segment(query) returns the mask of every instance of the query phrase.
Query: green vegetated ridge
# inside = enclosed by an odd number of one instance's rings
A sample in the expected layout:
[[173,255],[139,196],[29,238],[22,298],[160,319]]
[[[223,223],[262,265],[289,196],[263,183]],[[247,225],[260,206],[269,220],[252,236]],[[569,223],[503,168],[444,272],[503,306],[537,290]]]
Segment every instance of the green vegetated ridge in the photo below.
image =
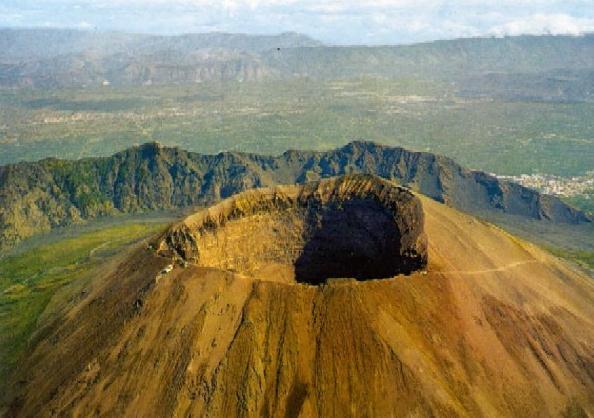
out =
[[558,256],[573,262],[585,269],[594,277],[594,251],[584,251],[568,249],[556,248],[549,248],[549,251]]
[[101,229],[83,233],[77,236],[64,238],[52,243],[44,244],[21,253],[0,260],[0,382],[5,382],[7,375],[15,365],[26,348],[34,331],[39,327],[40,318],[49,316],[48,307],[53,298],[57,298],[50,304],[58,310],[85,296],[84,285],[89,278],[89,272],[109,257],[126,248],[132,243],[149,236],[164,228],[165,224],[157,222],[136,222],[128,221],[118,225],[105,226]]
[[572,208],[553,196],[543,195],[514,183],[502,181],[483,172],[468,170],[446,157],[380,145],[371,142],[357,141],[337,149],[324,152],[288,151],[277,157],[234,152],[205,155],[151,143],[129,149],[106,158],[93,158],[74,161],[49,159],[34,163],[24,163],[0,167],[0,245],[9,247],[32,235],[104,215],[174,209],[210,203],[251,188],[297,183],[352,173],[373,174],[405,184],[428,196],[464,211],[483,216],[500,213],[531,219],[540,219],[555,223],[579,224],[591,221],[587,215]]
[[577,208],[579,208],[585,212],[594,215],[594,188],[581,195],[569,197],[562,199],[569,204]]

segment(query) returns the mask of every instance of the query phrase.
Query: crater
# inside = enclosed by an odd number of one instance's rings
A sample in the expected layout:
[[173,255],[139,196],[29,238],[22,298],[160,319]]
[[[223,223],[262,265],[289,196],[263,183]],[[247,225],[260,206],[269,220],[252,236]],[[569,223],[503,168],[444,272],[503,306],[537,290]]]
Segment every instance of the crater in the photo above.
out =
[[427,266],[427,240],[423,230],[423,212],[420,200],[410,191],[374,176],[364,175],[353,175],[300,185],[251,190],[232,197],[210,208],[197,213],[175,225],[160,238],[157,248],[161,255],[202,266],[232,271],[259,279],[314,284],[320,284],[331,278],[353,278],[359,280],[390,278],[401,274],[408,275]]

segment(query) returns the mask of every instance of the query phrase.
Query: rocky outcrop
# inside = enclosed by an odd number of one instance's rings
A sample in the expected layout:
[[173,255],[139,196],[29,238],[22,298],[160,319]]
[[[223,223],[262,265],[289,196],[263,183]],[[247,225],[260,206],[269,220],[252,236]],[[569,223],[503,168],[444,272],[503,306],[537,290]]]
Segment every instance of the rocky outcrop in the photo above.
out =
[[590,222],[589,217],[552,196],[544,195],[516,184],[503,181],[484,173],[465,169],[449,158],[366,142],[357,141],[335,150],[324,152],[288,151],[277,157],[240,153],[222,153],[215,155],[204,155],[161,146],[155,143],[135,147],[109,157],[69,161],[50,159],[34,163],[23,163],[0,167],[0,247],[6,248],[33,234],[61,226],[104,215],[186,207],[194,205],[207,205],[248,189],[285,184],[301,183],[353,173],[373,174],[405,185],[436,200],[473,214],[489,219],[490,214],[508,214],[558,223],[576,224]]
[[392,277],[421,269],[427,264],[427,240],[423,230],[423,215],[421,203],[411,192],[374,176],[366,175],[351,175],[334,179],[314,182],[301,186],[283,186],[244,192],[187,218],[167,231],[155,246],[161,255],[193,262],[201,266],[228,270],[256,277],[273,275],[284,276],[287,280],[316,284],[331,278],[355,278],[361,280]]

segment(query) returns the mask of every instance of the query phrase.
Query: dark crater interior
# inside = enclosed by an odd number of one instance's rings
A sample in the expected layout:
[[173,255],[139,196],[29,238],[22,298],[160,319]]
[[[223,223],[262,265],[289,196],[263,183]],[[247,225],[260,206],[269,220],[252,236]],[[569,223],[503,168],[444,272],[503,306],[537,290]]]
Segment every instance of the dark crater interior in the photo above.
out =
[[360,200],[358,199],[341,202],[331,202],[326,205],[314,204],[308,207],[306,218],[306,230],[301,251],[294,263],[296,281],[313,284],[317,284],[329,278],[354,278],[358,280],[365,280],[391,277],[401,274],[409,274],[413,271],[422,267],[421,258],[401,253],[401,233],[389,210],[373,199]]
[[283,186],[273,189],[245,192],[187,220],[172,230],[163,239],[160,250],[163,254],[181,258],[199,265],[228,270],[262,279],[313,284],[320,284],[331,278],[353,278],[360,280],[388,278],[422,269],[427,264],[426,239],[423,229],[423,211],[419,199],[407,190],[370,176],[350,176],[301,186]]

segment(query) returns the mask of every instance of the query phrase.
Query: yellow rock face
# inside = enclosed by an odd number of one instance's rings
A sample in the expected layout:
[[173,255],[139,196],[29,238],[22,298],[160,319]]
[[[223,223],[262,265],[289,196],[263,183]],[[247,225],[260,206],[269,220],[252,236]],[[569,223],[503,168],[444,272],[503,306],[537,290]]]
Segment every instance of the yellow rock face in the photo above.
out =
[[[508,417],[581,416],[594,413],[594,285],[591,279],[547,253],[500,230],[424,197],[416,196],[422,206],[428,265],[418,272],[375,280],[333,280],[315,285],[296,282],[294,248],[301,250],[309,235],[302,232],[311,226],[295,213],[301,205],[286,205],[286,211],[271,216],[269,207],[232,216],[222,208],[240,207],[243,201],[229,202],[178,223],[159,237],[159,252],[138,247],[113,266],[111,274],[98,276],[92,294],[43,333],[17,378],[24,382],[11,412],[18,416],[47,416],[55,414],[82,416],[273,416],[284,417],[437,416]],[[267,247],[263,231],[279,227],[278,235],[288,247],[261,261]],[[172,271],[154,280],[173,258],[178,261]],[[357,182],[369,181],[375,191],[386,183],[358,178]],[[178,246],[182,236],[191,241],[187,248]],[[246,261],[238,258],[245,251]]]

